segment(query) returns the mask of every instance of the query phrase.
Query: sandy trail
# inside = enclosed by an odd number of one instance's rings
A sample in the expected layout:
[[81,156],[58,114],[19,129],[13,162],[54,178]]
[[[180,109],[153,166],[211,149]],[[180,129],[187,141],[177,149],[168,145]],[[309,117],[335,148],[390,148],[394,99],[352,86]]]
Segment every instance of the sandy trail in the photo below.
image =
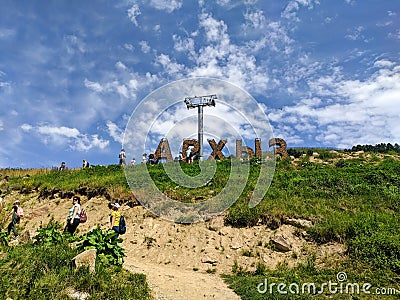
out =
[[214,299],[240,299],[240,297],[233,292],[218,275],[198,273],[193,271],[177,269],[178,268],[157,265],[149,263],[142,263],[135,260],[130,257],[126,257],[124,265],[125,268],[132,272],[146,274],[148,283],[156,300],[161,300]]

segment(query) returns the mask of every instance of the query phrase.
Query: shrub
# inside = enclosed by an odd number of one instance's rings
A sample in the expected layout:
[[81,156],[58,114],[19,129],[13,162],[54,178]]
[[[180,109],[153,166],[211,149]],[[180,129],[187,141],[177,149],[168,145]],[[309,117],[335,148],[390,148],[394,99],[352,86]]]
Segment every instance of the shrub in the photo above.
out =
[[53,245],[59,243],[63,241],[63,235],[58,231],[62,228],[60,224],[60,223],[54,221],[53,217],[46,226],[40,225],[40,226],[37,230],[38,234],[35,237],[35,242],[33,242],[37,245]]
[[124,250],[118,243],[123,242],[121,238],[113,239],[116,234],[114,230],[110,230],[102,231],[99,227],[89,232],[85,233],[80,239],[77,245],[78,249],[85,250],[92,249],[96,249],[98,257],[105,265],[111,264],[112,265],[122,266],[125,255]]

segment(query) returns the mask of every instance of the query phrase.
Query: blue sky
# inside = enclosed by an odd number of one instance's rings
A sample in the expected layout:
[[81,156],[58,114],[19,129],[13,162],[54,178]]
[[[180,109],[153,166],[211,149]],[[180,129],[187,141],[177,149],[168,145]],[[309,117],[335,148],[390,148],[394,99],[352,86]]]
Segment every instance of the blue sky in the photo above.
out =
[[[153,91],[173,81],[194,77],[211,77],[227,81],[246,91],[258,102],[269,119],[274,136],[284,138],[290,147],[309,146],[347,148],[357,144],[400,143],[400,2],[391,0],[348,0],[232,1],[228,0],[208,1],[159,0],[141,1],[20,1],[2,0],[0,18],[0,167],[46,167],[57,166],[64,160],[71,167],[80,167],[83,157],[93,164],[108,164],[117,163],[125,129],[131,115],[140,102]],[[138,153],[128,153],[128,157],[135,156],[139,161]]]

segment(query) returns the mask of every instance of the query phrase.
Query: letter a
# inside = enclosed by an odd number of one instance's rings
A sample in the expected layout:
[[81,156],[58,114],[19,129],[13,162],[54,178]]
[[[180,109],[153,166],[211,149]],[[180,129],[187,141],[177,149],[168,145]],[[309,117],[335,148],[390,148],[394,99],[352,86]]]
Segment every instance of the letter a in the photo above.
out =
[[160,142],[156,150],[154,155],[155,157],[155,161],[157,161],[160,159],[165,159],[167,162],[171,162],[173,160],[168,141],[166,138],[163,138]]

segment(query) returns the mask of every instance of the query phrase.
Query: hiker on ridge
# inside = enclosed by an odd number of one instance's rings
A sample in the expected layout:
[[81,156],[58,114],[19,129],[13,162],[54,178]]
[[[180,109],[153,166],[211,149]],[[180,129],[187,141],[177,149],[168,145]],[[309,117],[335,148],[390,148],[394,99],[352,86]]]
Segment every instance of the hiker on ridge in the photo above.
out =
[[119,154],[119,165],[126,165],[126,154],[124,149],[121,149],[121,152]]
[[64,171],[68,169],[68,167],[67,167],[65,162],[62,162],[58,170],[60,171]]

